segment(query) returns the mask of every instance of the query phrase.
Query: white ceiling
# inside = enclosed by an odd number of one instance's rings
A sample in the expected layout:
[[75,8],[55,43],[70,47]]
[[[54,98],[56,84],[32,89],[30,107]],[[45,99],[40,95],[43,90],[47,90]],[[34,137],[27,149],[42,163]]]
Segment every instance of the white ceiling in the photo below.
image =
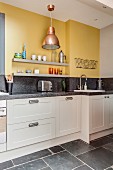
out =
[[[54,4],[55,6],[55,10],[52,15],[53,17],[54,18],[62,21],[66,21],[70,19],[73,20],[81,22],[86,24],[100,29],[105,27],[113,23],[113,0],[0,0],[0,2],[6,3],[20,8],[28,10],[45,16],[49,16],[49,11],[48,13],[47,6],[49,4]],[[107,8],[103,8],[103,1]]]

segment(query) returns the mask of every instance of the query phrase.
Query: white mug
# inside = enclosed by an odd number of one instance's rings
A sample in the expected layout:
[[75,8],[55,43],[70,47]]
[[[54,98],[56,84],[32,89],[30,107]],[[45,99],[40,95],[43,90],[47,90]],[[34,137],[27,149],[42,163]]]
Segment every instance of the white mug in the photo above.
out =
[[32,61],[33,60],[36,60],[36,55],[35,54],[31,56]]
[[40,55],[38,55],[38,61],[41,61],[42,60],[42,56]]
[[46,58],[48,57],[44,56],[42,58],[43,61],[46,61]]
[[35,69],[34,72],[34,74],[39,74],[39,69]]

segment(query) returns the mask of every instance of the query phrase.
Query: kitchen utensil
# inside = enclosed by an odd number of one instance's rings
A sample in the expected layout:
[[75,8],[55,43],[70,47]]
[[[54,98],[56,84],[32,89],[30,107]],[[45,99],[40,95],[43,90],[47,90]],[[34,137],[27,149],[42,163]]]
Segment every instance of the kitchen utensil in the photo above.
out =
[[52,82],[51,81],[39,80],[38,83],[38,91],[52,91]]
[[32,73],[32,70],[26,70],[26,73]]
[[62,91],[65,91],[66,89],[66,84],[65,80],[62,80],[61,85],[62,87]]
[[36,60],[36,55],[34,53],[31,57],[32,60]]
[[51,60],[52,62],[56,62],[57,52],[53,50],[52,49],[51,56]]
[[42,56],[40,55],[38,55],[38,61],[41,61],[42,60]]
[[22,53],[15,53],[14,58],[22,58]]
[[46,61],[47,56],[46,58],[46,56],[42,56],[42,60],[45,61]]
[[34,72],[34,74],[39,74],[39,69],[35,69]]
[[59,61],[60,63],[64,63],[65,59],[65,56],[63,52],[62,53],[62,49],[59,53]]
[[102,88],[103,84],[103,83],[101,79],[98,80],[98,85],[97,89],[100,90],[104,89]]

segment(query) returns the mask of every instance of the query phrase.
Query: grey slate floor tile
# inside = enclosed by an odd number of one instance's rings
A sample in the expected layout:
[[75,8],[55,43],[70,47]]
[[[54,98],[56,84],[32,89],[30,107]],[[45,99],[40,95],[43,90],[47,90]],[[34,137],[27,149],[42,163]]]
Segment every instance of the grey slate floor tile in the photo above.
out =
[[34,161],[23,165],[24,169],[27,170],[32,170],[30,169],[37,170],[41,169],[48,166],[47,165],[43,160],[36,160],[38,161]]
[[93,170],[86,165],[82,165],[84,166],[81,166],[77,168],[73,169],[76,170]]
[[60,145],[75,156],[83,153],[91,150],[95,148],[91,146],[84,142],[80,140],[75,140],[77,141],[73,141]]
[[[113,140],[112,136],[113,134],[93,141],[90,143],[94,146],[89,145],[81,140],[78,140],[70,142],[64,144],[49,148],[49,150],[47,149],[37,152],[27,155],[23,156],[19,158],[13,159],[13,162],[11,161],[0,163],[0,170],[50,170],[92,170],[90,169],[99,170],[113,170]],[[14,162],[15,166],[12,166]],[[52,150],[54,154],[51,153]]]
[[7,170],[25,170],[23,166],[19,165],[21,166],[17,166],[9,169]]
[[12,161],[5,161],[7,162],[0,163],[0,170],[2,170],[12,167],[13,165]]
[[44,161],[53,169],[51,170],[71,170],[78,166],[82,165],[83,163],[73,156],[66,151],[62,151],[64,152],[61,152],[57,154],[52,155],[45,158],[44,157]]
[[51,168],[49,167],[47,167],[43,169],[41,170],[51,170]]
[[103,148],[107,149],[113,152],[113,142],[111,143],[109,143],[103,146]]
[[113,139],[108,137],[104,137],[97,139],[90,142],[90,146],[91,145],[96,148],[96,147],[100,147],[106,144],[113,142]]
[[10,169],[11,170],[37,170],[41,169],[48,166],[47,165],[42,159],[38,159],[40,160],[33,161],[25,164],[20,165]]
[[82,154],[78,156],[77,157],[91,167],[96,170],[103,170],[107,168],[108,167],[112,166],[113,164],[113,152],[110,151],[103,148],[99,148],[95,149],[86,153]]
[[63,151],[65,149],[60,146],[55,146],[50,148],[49,148],[53,153],[57,153]]
[[24,163],[37,159],[50,155],[51,155],[51,152],[50,151],[46,149],[46,150],[39,151],[31,154],[27,155],[14,159],[13,160],[14,165],[18,165]]

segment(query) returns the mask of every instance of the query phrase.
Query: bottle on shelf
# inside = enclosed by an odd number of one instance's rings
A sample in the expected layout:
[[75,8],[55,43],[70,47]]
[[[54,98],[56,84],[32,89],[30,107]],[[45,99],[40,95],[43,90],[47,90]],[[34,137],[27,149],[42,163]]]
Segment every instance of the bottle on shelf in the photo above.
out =
[[24,44],[22,55],[22,59],[26,59],[26,44]]

